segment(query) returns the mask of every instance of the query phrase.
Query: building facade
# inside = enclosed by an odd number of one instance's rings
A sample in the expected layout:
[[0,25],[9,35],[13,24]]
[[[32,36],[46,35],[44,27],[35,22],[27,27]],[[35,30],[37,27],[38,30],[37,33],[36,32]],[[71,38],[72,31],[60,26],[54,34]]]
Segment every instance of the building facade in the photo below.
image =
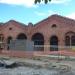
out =
[[5,23],[1,23],[0,26],[0,49],[9,50],[8,44],[10,44],[10,41],[13,40],[17,39],[20,40],[29,40],[34,42],[34,51],[57,51],[62,49],[62,50],[70,47],[74,47],[75,45],[75,20],[70,19],[56,14],[55,14],[51,16],[50,16],[47,18],[33,25],[34,24],[30,23],[27,25],[23,24],[13,20],[11,20]]

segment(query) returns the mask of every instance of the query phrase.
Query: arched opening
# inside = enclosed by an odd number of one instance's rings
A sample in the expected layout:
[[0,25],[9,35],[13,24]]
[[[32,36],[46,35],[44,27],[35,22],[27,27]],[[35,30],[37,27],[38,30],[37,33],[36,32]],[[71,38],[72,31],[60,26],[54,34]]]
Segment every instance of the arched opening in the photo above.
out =
[[2,50],[4,46],[3,43],[4,45],[3,40],[4,42],[4,38],[3,34],[0,34],[0,50]]
[[1,33],[0,35],[0,41],[1,43],[4,39],[3,35]]
[[12,40],[12,37],[10,35],[7,39],[7,50],[9,50],[9,46]]
[[65,44],[66,46],[70,46],[70,38],[71,37],[67,36],[65,38]]
[[57,26],[58,25],[54,24],[53,23],[52,28],[56,28]]
[[17,38],[18,40],[22,40],[27,39],[27,36],[23,33],[22,33],[18,35]]
[[32,41],[34,41],[34,49],[37,51],[43,51],[44,49],[44,38],[42,34],[41,33],[37,33],[32,36]]
[[75,46],[75,35],[71,36],[71,42],[72,46]]
[[75,33],[71,31],[69,33],[68,31],[65,35],[65,45],[69,47],[75,46]]
[[56,36],[52,36],[50,39],[50,51],[58,51],[58,37]]

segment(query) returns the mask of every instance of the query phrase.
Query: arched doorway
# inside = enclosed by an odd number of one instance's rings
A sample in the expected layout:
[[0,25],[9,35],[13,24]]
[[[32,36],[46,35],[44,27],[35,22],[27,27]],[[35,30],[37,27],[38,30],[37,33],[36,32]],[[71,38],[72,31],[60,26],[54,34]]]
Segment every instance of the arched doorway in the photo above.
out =
[[71,31],[69,33],[68,31],[65,35],[65,45],[69,47],[75,46],[75,33]]
[[7,50],[9,50],[9,46],[12,40],[12,37],[10,35],[7,39]]
[[52,36],[50,39],[50,51],[58,51],[58,37],[56,36]]
[[29,43],[27,39],[27,37],[24,33],[20,33],[17,37],[15,41],[14,40],[15,44],[15,48],[14,46],[15,50],[28,50],[28,47],[26,47],[30,45],[28,45]]
[[32,41],[34,41],[34,49],[37,51],[43,51],[44,49],[44,38],[42,34],[40,33],[35,33],[32,37]]
[[22,40],[27,39],[27,37],[24,33],[20,33],[17,37],[18,40]]

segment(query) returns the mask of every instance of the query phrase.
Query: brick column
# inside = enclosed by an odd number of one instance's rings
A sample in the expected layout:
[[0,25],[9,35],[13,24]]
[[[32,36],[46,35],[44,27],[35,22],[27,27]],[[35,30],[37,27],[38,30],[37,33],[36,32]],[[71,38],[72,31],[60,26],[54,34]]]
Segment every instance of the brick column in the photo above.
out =
[[32,41],[31,36],[29,35],[27,35],[27,40]]
[[60,37],[58,42],[59,46],[58,44],[59,48],[59,50],[64,50],[65,42],[65,37],[61,36]]
[[44,52],[46,52],[50,51],[50,47],[48,46],[50,46],[50,42],[48,38],[45,38],[44,41]]
[[2,49],[7,50],[7,40],[4,36],[4,48]]

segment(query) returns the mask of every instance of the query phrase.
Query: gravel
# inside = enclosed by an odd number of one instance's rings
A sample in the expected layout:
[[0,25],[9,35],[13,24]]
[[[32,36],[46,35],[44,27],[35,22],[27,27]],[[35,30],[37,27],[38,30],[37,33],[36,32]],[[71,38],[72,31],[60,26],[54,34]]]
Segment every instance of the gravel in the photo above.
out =
[[[43,64],[48,64],[48,62],[45,62],[33,60],[27,59],[28,60],[24,59],[26,60],[17,60],[16,61],[20,61],[25,63],[28,64],[26,63],[30,64],[34,64],[35,65],[33,66],[18,66],[20,67],[10,68],[0,67],[0,75],[75,75],[75,65],[74,67],[75,63],[75,62],[71,62],[69,61],[67,62],[68,61],[64,61],[57,63],[53,60],[52,62],[51,62],[54,66],[54,69],[48,68],[39,68],[33,67],[37,65],[43,65],[41,64],[45,65]],[[61,64],[67,65],[68,67],[68,65],[72,67],[69,71],[65,71],[64,68],[60,67],[62,68],[60,70],[59,65],[63,65]],[[12,58],[9,62],[10,62],[9,65],[11,62],[11,61],[15,61],[16,60],[15,59],[12,60]],[[58,66],[56,67],[55,67],[56,64]],[[6,62],[8,63],[8,61]],[[51,65],[50,63],[49,65]],[[57,68],[58,68],[58,69],[57,70]]]
[[75,73],[71,71],[67,72],[64,73],[56,70],[51,70],[43,68],[37,69],[29,67],[19,67],[11,69],[0,68],[0,75],[75,75]]

